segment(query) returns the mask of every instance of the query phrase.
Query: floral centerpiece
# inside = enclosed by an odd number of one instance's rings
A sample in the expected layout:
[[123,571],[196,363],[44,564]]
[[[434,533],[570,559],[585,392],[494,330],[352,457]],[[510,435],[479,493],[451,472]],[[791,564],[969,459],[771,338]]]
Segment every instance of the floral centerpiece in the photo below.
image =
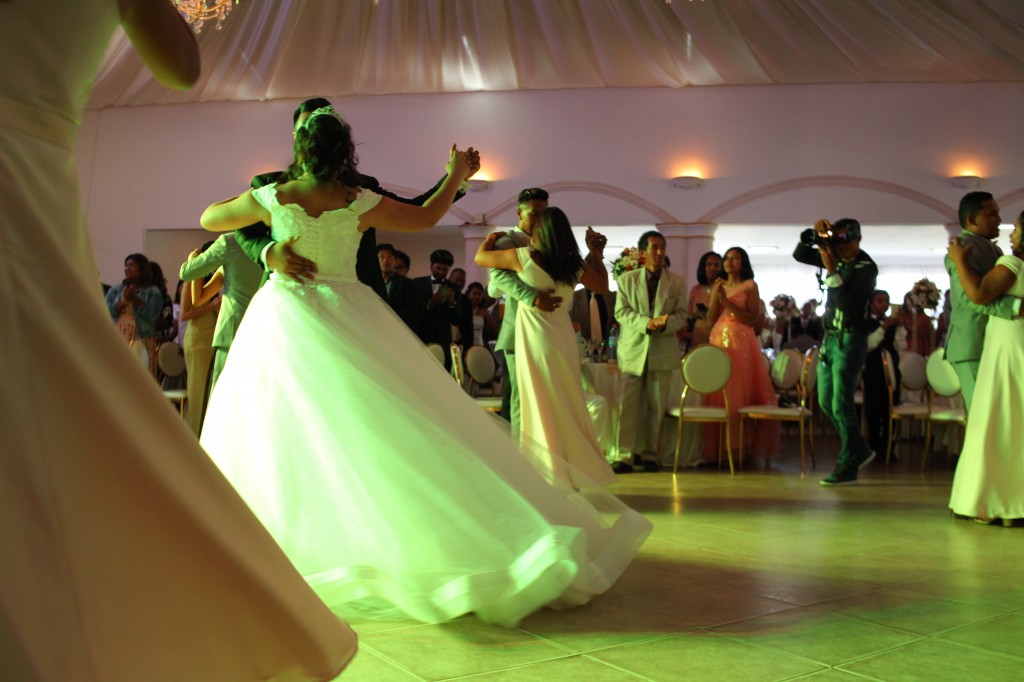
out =
[[799,310],[793,297],[785,294],[779,294],[771,300],[771,307],[776,319],[787,321],[791,319],[799,314]]
[[645,262],[643,253],[636,247],[624,248],[620,255],[612,263],[612,275],[617,280],[623,273],[645,267]]
[[914,284],[914,286],[908,296],[908,301],[919,311],[929,310],[933,311],[937,309],[940,299],[940,293],[935,283],[927,278],[923,278]]

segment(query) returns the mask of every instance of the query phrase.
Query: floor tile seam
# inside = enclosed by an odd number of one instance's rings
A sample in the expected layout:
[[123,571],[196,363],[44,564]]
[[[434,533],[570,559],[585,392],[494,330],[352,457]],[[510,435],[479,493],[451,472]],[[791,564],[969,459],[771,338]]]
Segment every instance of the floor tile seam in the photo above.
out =
[[[547,637],[517,627],[516,629],[523,633],[559,648],[574,654],[583,654],[592,651],[601,651],[605,649],[611,649],[620,646],[629,646],[633,644],[639,644],[665,638],[683,634],[682,632],[670,632],[654,634],[648,636],[644,636],[638,639],[620,644],[613,644],[583,651],[573,648],[567,644],[563,644]],[[624,606],[639,613],[648,614],[648,611],[630,606]],[[686,632],[694,630],[696,626],[686,625]],[[615,631],[618,632],[629,632],[627,631]]]
[[404,665],[396,661],[385,654],[367,645],[360,639],[359,646],[359,651],[366,651],[380,659],[384,662],[410,675],[421,682],[430,682],[429,680],[408,668]]
[[933,595],[926,592],[921,592],[921,594],[953,603],[966,606],[972,606],[996,610],[1001,612],[991,617],[996,618],[1024,609],[1024,605],[1016,607],[1004,607],[987,603],[982,603],[962,597]]
[[769,651],[774,654],[783,656],[783,657],[817,665],[822,666],[822,669],[829,668],[829,664],[786,651],[753,642],[747,641],[736,637],[732,637],[715,631],[711,628],[720,626],[699,627],[699,631],[705,634],[734,643],[747,646],[754,649],[765,651]]
[[643,675],[637,672],[613,663],[595,658],[592,656],[585,654],[581,654],[582,657],[586,659],[618,671],[623,672],[644,682],[658,682],[658,681]]
[[995,616],[988,616],[976,621],[971,622],[942,630],[926,633],[916,632],[911,630],[869,620],[866,618],[846,613],[835,612],[836,614],[848,619],[883,627],[913,635],[927,639],[936,637],[961,628],[977,624],[1005,614],[998,614]]
[[566,660],[571,658],[582,657],[580,654],[572,654],[555,658],[529,662],[483,671],[452,677],[441,678],[425,681],[428,682],[454,682],[458,680],[468,680],[496,673],[503,672],[536,665],[540,665],[555,661]]
[[[882,647],[876,650],[856,655],[837,663],[831,663],[781,649],[765,644],[743,640],[737,640],[750,645],[777,653],[783,653],[819,664],[831,669],[866,658],[875,656],[880,654],[924,641],[932,638],[927,636],[883,626],[878,626],[912,637],[909,641]],[[738,639],[733,636],[729,639]],[[724,633],[714,633],[722,635]]]
[[671,621],[678,622],[691,628],[691,630],[700,628],[701,626],[679,618],[659,612],[629,604],[617,601],[613,598],[608,598],[617,605],[635,610],[644,614],[666,619]]
[[929,638],[937,640],[944,644],[953,644],[971,650],[988,654],[992,654],[1005,659],[1018,663],[1024,662],[1024,651],[1020,655],[1016,655],[963,642],[942,638],[942,635],[949,634],[948,631]]
[[573,650],[566,647],[573,655],[585,656],[615,649],[640,645],[681,636],[692,632],[698,629],[694,626],[690,626],[684,631],[663,633],[628,642],[625,642],[589,649],[585,651]]

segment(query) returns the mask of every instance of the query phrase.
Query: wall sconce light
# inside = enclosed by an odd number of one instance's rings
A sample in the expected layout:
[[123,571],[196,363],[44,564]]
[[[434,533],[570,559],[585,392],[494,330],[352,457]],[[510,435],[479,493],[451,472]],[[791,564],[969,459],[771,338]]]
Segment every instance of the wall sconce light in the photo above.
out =
[[487,191],[491,189],[493,182],[489,180],[472,178],[468,181],[470,185],[470,191],[477,192]]
[[704,179],[697,176],[688,175],[675,177],[670,180],[670,185],[675,188],[684,189],[698,189],[702,187],[704,183]]
[[949,185],[954,188],[961,189],[976,189],[980,187],[982,179],[978,176],[974,175],[962,175],[949,178]]

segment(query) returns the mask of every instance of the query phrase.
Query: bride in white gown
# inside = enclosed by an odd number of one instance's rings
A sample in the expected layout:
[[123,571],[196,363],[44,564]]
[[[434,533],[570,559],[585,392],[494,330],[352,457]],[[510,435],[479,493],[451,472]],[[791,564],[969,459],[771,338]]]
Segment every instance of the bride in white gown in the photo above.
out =
[[539,607],[578,605],[608,588],[629,563],[651,527],[644,518],[605,493],[593,492],[601,512],[569,486],[545,482],[541,467],[522,454],[490,416],[473,403],[390,308],[355,278],[355,256],[361,233],[367,226],[404,231],[428,228],[443,216],[468,168],[464,153],[452,150],[446,181],[423,208],[395,202],[344,183],[355,175],[350,129],[329,109],[321,109],[296,131],[295,179],[249,192],[208,208],[200,222],[209,230],[228,230],[262,221],[270,225],[275,241],[293,240],[294,251],[318,264],[315,282],[299,283],[274,274],[250,304],[208,408],[202,444],[323,600],[345,616],[398,615],[438,623],[472,611],[485,621],[511,625]]
[[[517,379],[521,395],[521,433],[526,442],[540,444],[554,474],[572,484],[574,468],[599,484],[613,483],[616,479],[599,444],[584,396],[578,349],[567,306],[547,312],[534,308],[522,308],[516,316]],[[581,255],[567,217],[555,206],[544,210],[532,235],[530,247],[504,250],[493,250],[502,233],[491,233],[481,245],[475,259],[477,265],[514,271],[528,285],[538,290],[553,289],[555,296],[571,301],[577,282],[598,293],[608,292],[608,275],[600,256],[605,238],[588,228],[587,240],[594,248],[585,260]]]
[[[1008,524],[1014,520],[1024,518],[1024,434],[1020,419],[1024,412],[1024,384],[1019,380],[1024,374],[1024,318],[1005,319],[990,316],[987,322],[975,393],[968,421],[963,448],[956,469],[949,505],[954,513],[987,523],[999,519]],[[984,304],[1004,295],[1024,297],[1024,212],[1017,219],[1010,239],[1013,255],[1000,256],[992,270],[980,279],[965,262],[972,246],[963,247],[956,239],[949,244],[949,252],[966,294],[975,303]]]

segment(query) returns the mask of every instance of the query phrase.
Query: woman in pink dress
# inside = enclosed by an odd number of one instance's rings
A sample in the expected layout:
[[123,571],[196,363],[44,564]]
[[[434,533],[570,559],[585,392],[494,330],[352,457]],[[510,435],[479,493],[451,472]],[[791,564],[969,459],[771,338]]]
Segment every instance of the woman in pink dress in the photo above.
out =
[[688,298],[688,325],[676,333],[681,343],[687,343],[690,349],[708,342],[711,326],[707,317],[707,313],[712,285],[721,275],[722,260],[720,255],[712,250],[703,254],[700,259],[697,268],[697,283],[690,290]]
[[[748,255],[743,248],[733,247],[724,253],[723,268],[726,278],[715,280],[711,290],[707,318],[713,325],[710,335],[710,343],[726,351],[732,363],[732,373],[726,388],[732,417],[730,438],[733,446],[738,448],[739,422],[737,412],[740,408],[750,405],[777,405],[777,399],[754,327],[761,315],[759,291]],[[777,453],[780,435],[780,423],[759,420],[746,429],[746,451],[767,458]],[[705,456],[710,459],[718,456],[718,426],[709,426],[705,436]],[[707,397],[707,405],[723,406],[721,393]]]

